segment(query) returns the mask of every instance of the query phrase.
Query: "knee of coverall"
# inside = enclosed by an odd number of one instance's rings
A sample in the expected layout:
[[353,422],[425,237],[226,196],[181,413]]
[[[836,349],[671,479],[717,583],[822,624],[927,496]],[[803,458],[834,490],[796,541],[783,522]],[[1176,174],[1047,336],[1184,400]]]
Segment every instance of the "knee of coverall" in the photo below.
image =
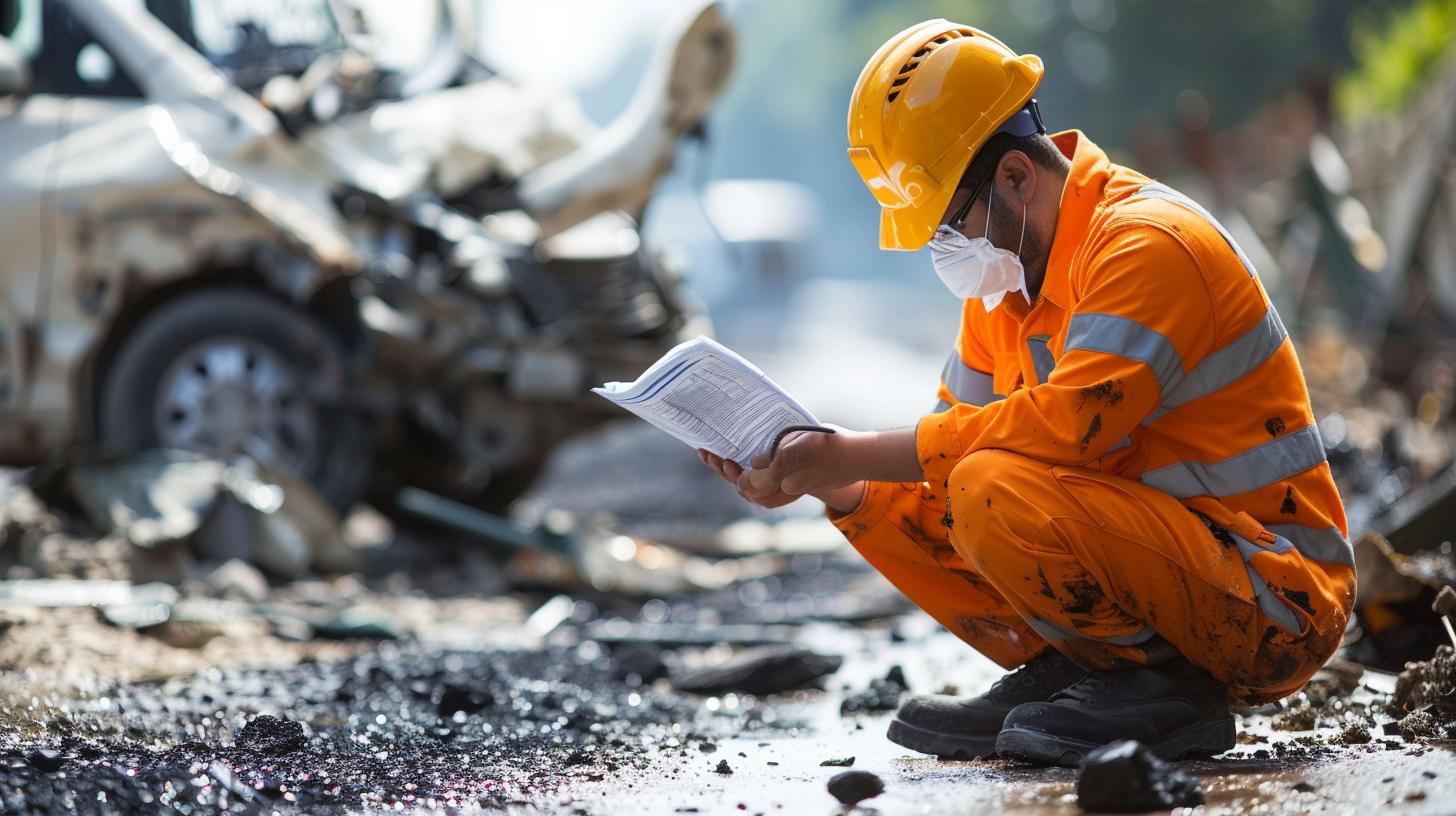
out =
[[1009,451],[988,449],[974,451],[962,458],[952,471],[947,486],[947,506],[950,542],[974,570],[984,575],[1004,561],[995,555],[1008,547],[1018,548],[1022,545],[1007,520],[1029,520],[1035,516],[1035,508],[1029,507],[1023,513],[1020,506],[1030,504],[1023,492],[1017,489],[1018,483],[1024,483],[1029,473],[1043,474],[1051,479],[1050,466]]

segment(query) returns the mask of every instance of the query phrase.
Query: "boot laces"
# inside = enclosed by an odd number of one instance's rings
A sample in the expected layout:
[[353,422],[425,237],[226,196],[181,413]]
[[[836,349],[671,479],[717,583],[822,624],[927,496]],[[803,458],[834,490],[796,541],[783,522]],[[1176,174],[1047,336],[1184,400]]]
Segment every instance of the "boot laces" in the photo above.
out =
[[992,685],[990,692],[993,694],[1006,691],[1017,687],[1032,688],[1059,671],[1058,656],[1047,655],[1038,657],[1019,666],[1005,675]]

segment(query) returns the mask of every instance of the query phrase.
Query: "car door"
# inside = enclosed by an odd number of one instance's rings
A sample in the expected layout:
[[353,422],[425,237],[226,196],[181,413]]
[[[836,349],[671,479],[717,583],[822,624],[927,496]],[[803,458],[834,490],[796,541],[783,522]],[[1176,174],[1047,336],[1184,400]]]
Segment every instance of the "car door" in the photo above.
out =
[[33,372],[33,353],[48,292],[47,283],[54,258],[56,209],[53,178],[57,165],[56,146],[65,129],[66,96],[45,92],[46,84],[40,81],[43,0],[0,0],[0,32],[28,62],[32,81],[26,94],[0,99],[0,227],[0,329],[0,456],[6,461],[24,460],[25,448],[34,446],[34,432],[25,413]]
[[[77,136],[139,109],[145,103],[136,82],[60,0],[0,0],[0,20],[9,25],[8,35],[30,62],[30,91],[21,99],[13,100],[0,123],[0,235],[0,357],[0,407],[8,421],[0,422],[0,459],[23,462],[65,440],[73,426],[77,349],[71,348],[81,336],[65,317],[76,312],[74,300],[85,295],[83,282],[77,280],[76,248],[82,232],[76,220],[95,184],[76,185],[75,168],[117,158],[102,142]],[[141,0],[93,0],[141,6]]]

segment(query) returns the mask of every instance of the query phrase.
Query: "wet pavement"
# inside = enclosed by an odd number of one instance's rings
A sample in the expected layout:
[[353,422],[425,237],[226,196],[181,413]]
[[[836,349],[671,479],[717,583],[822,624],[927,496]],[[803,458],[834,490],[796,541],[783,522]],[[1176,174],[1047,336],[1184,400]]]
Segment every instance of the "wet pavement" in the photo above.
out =
[[[198,646],[160,627],[144,632],[115,625],[91,609],[10,611],[0,618],[0,812],[24,814],[498,812],[568,814],[950,814],[1078,812],[1075,770],[1038,768],[1004,761],[945,762],[911,754],[883,738],[891,709],[900,693],[976,693],[998,677],[1000,670],[918,612],[851,552],[778,554],[748,570],[752,557],[717,561],[726,586],[647,599],[582,586],[567,596],[509,589],[489,561],[450,542],[431,550],[418,537],[392,573],[263,588],[301,608],[342,598],[376,609],[399,629],[398,640],[289,641],[286,631],[247,619],[216,625],[215,636]],[[1239,747],[1217,759],[1176,764],[1199,781],[1209,813],[1450,813],[1456,805],[1456,735],[1387,709],[1397,679],[1370,670],[1357,680],[1330,680],[1280,704],[1244,713]],[[690,452],[641,442],[641,433],[628,429],[582,449],[540,494],[584,515],[593,507],[613,506],[623,530],[689,547],[723,546],[722,527],[742,511],[730,488],[704,478]],[[848,811],[827,789],[832,777],[850,771],[869,772],[885,790]],[[1439,668],[1413,704],[1449,699],[1450,668]],[[758,516],[754,523],[807,522],[796,509]],[[630,496],[655,495],[656,505],[613,500],[630,481]],[[626,477],[651,471],[654,484]]]
[[[815,621],[797,627],[800,645],[845,659],[825,688],[767,695],[682,693],[666,678],[642,681],[643,665],[670,670],[723,657],[726,648],[633,651],[581,639],[569,623],[540,643],[509,642],[518,632],[479,650],[453,651],[418,643],[388,643],[355,657],[267,670],[209,670],[195,676],[119,686],[97,694],[13,702],[0,715],[0,798],[7,813],[529,812],[576,814],[837,813],[840,807],[825,788],[846,761],[883,779],[886,792],[860,805],[882,814],[1076,813],[1076,772],[997,761],[949,762],[914,756],[883,739],[889,713],[841,714],[841,702],[900,665],[912,691],[977,690],[999,671],[916,612],[865,625]],[[1378,709],[1394,678],[1370,675],[1348,705],[1318,708],[1301,732],[1274,730],[1281,708],[1263,710],[1244,719],[1244,743],[1224,758],[1178,764],[1203,785],[1209,813],[1374,812],[1442,813],[1456,801],[1456,742],[1384,736],[1379,724],[1392,720]],[[1341,745],[1339,722],[1369,720],[1376,735],[1369,743]]]

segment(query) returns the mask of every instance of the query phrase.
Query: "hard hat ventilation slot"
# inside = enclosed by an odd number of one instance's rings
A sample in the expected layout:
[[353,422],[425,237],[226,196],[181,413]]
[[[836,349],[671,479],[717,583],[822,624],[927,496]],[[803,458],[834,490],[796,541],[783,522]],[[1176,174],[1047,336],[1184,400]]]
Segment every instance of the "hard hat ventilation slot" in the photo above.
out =
[[890,85],[894,89],[888,93],[886,99],[887,103],[895,102],[900,93],[900,88],[907,82],[914,71],[924,60],[927,56],[950,40],[969,35],[960,31],[950,31],[928,42],[921,48],[913,53],[911,57],[902,66],[898,73],[897,78]]

